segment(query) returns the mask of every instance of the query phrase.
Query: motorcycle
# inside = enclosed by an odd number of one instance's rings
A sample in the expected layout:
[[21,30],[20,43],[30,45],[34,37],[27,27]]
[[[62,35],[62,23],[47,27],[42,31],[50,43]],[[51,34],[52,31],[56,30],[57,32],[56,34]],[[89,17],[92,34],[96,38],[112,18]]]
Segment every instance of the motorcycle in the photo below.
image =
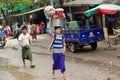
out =
[[0,48],[4,48],[4,47],[6,44],[6,30],[2,29],[0,29]]
[[4,47],[6,44],[6,38],[4,37],[0,37],[0,48],[4,48]]

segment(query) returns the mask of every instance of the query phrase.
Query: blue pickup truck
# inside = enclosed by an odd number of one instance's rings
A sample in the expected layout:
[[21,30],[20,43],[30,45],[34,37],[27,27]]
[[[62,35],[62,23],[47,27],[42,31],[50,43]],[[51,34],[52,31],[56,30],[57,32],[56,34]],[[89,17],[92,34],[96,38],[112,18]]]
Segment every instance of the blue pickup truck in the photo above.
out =
[[103,28],[97,27],[99,26],[94,26],[94,25],[91,27],[87,28],[86,29],[84,25],[81,29],[80,23],[79,25],[77,21],[73,21],[66,24],[68,25],[63,29],[63,33],[65,37],[65,39],[67,46],[70,50],[70,51],[74,53],[79,49],[84,47],[85,46],[90,45],[94,51],[97,47],[97,42],[100,41],[104,40],[104,35]]

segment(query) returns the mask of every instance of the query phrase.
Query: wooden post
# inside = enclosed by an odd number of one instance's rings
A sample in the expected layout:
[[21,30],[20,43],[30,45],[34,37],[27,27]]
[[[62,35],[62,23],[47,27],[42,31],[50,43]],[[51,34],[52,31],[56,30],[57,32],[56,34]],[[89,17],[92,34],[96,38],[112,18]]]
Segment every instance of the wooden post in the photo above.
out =
[[108,30],[105,26],[105,14],[102,15],[103,27],[105,39],[105,41],[108,41]]
[[101,17],[100,15],[99,18],[99,22],[100,28],[104,28],[102,26]]
[[70,18],[71,22],[73,19],[72,12],[71,8],[72,0],[70,0],[69,8]]
[[[86,22],[86,26],[89,30],[89,25],[90,27],[89,23],[89,19],[87,19]],[[85,5],[87,6],[87,10],[89,10],[89,5]]]

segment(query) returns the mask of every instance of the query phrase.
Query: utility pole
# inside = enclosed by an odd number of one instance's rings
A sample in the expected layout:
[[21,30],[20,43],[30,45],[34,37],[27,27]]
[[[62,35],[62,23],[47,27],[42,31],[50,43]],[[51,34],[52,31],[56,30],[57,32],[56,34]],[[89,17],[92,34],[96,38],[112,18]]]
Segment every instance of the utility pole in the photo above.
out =
[[70,20],[72,21],[73,20],[72,9],[71,10],[72,6],[71,8],[72,0],[70,0],[69,10],[70,16]]
[[53,0],[51,0],[51,6],[55,6],[53,4]]

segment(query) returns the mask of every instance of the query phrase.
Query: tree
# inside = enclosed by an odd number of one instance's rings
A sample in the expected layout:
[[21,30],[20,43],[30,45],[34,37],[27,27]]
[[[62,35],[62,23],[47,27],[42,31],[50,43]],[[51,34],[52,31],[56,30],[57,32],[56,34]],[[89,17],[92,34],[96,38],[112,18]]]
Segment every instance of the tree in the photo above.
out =
[[[8,24],[7,15],[5,14],[9,11],[8,10],[14,11],[12,10],[16,7],[14,6],[26,5],[30,5],[34,2],[31,0],[2,0],[0,1],[1,5],[0,4],[1,13],[2,13],[4,18],[6,22],[6,24]],[[7,8],[5,11],[4,8]]]
[[50,4],[50,0],[37,0],[35,4],[35,6],[40,7],[42,7]]

